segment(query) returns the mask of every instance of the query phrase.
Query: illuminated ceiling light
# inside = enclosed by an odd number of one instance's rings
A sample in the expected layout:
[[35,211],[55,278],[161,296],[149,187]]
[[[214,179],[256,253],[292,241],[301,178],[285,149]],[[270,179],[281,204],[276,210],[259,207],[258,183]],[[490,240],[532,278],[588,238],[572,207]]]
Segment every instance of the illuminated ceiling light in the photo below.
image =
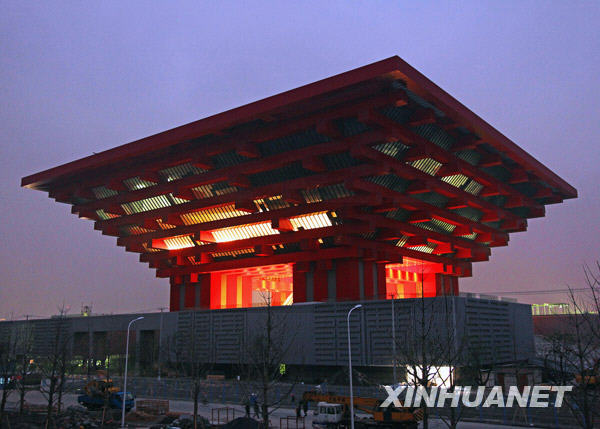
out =
[[258,237],[279,234],[279,231],[271,228],[271,222],[265,222],[261,223],[253,224],[221,229],[212,231],[213,236],[216,242],[227,242]]
[[181,215],[182,221],[187,225],[199,224],[201,223],[232,218],[247,215],[248,213],[240,210],[236,210],[234,204],[229,204],[224,206],[214,207],[198,211],[185,213]]
[[325,227],[332,226],[331,221],[327,215],[327,212],[320,212],[307,215],[295,217],[290,219],[290,223],[291,223],[294,230],[302,229],[306,230]]
[[175,237],[164,239],[164,243],[165,247],[169,250],[174,250],[186,248],[194,247],[194,242],[190,236],[181,236],[179,237]]
[[403,257],[403,262],[401,263],[387,264],[385,268],[399,269],[407,267],[426,265],[432,264],[429,262],[407,257]]
[[[280,234],[279,230],[273,229],[270,222],[264,222],[227,228],[219,229],[211,232],[216,242],[227,242],[252,238]],[[307,215],[295,217],[290,219],[290,223],[295,231],[301,229],[305,230],[333,226],[326,212],[320,212]],[[283,248],[283,245],[279,245],[278,248]],[[274,250],[278,246],[273,246]]]
[[424,172],[433,176],[435,175],[442,165],[442,164],[435,160],[431,158],[423,158],[418,160],[407,163],[410,165]]
[[254,248],[250,248],[246,249],[242,249],[234,250],[223,252],[216,252],[211,255],[215,258],[216,258],[228,256],[235,257],[246,254],[253,254],[254,252]]

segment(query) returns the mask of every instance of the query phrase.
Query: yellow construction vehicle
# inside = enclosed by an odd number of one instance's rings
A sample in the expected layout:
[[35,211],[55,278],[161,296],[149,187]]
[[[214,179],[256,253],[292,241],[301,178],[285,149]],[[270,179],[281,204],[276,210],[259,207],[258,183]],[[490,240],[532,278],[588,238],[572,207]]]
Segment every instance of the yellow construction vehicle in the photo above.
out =
[[84,394],[78,396],[78,402],[82,405],[91,410],[95,410],[100,409],[106,406],[110,408],[117,409],[122,408],[123,404],[123,398],[125,398],[125,407],[128,412],[134,405],[134,397],[130,393],[124,394],[113,383],[111,379],[107,378],[105,373],[98,371],[98,378],[88,382],[84,388]]
[[[375,398],[353,397],[354,408],[371,415],[373,418],[355,419],[355,427],[366,429],[370,428],[381,429],[410,429],[417,428],[419,422],[423,417],[423,410],[419,408],[396,408],[391,405],[385,408],[379,407],[383,401]],[[313,422],[313,429],[333,429],[350,427],[350,397],[312,391],[306,391],[302,397],[302,401],[316,403],[315,415]]]
[[599,386],[600,378],[599,373],[593,369],[588,369],[583,371],[579,374],[576,374],[575,381],[576,385],[581,386],[587,385],[589,387],[595,387]]
[[119,392],[119,388],[115,387],[111,379],[95,379],[87,383],[84,388],[85,393],[91,396],[104,395]]

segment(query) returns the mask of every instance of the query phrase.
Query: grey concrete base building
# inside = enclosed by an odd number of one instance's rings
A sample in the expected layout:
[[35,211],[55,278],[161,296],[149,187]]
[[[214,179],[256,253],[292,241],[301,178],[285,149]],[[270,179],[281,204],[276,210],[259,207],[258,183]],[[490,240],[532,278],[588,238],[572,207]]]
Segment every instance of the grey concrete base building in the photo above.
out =
[[[305,303],[288,306],[134,314],[53,317],[48,319],[0,322],[0,337],[4,343],[25,331],[31,332],[31,356],[42,356],[51,353],[58,331],[66,339],[73,364],[83,373],[107,368],[120,373],[125,347],[125,331],[129,321],[141,315],[145,318],[132,325],[130,355],[133,374],[153,376],[160,370],[164,376],[179,376],[174,366],[191,359],[209,364],[213,372],[234,378],[249,361],[249,350],[256,339],[265,335],[268,316],[271,321],[273,346],[280,349],[282,370],[309,379],[317,380],[344,370],[348,364],[347,313],[357,302],[340,303]],[[430,364],[440,366],[490,366],[526,360],[534,356],[533,326],[530,306],[505,300],[477,298],[466,294],[462,296],[394,300],[394,309],[391,300],[361,302],[362,307],[353,312],[349,323],[353,364],[359,370],[382,382],[390,381],[392,365],[396,365],[401,375],[406,365],[428,360]]]

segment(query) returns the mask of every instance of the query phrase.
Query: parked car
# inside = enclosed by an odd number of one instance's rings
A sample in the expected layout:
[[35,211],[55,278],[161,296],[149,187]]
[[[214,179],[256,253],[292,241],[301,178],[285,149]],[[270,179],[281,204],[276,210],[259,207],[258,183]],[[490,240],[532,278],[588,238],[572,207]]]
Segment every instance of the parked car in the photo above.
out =
[[15,380],[14,376],[10,377],[6,377],[8,378],[0,377],[0,389],[6,389],[4,388],[13,389],[15,388]]

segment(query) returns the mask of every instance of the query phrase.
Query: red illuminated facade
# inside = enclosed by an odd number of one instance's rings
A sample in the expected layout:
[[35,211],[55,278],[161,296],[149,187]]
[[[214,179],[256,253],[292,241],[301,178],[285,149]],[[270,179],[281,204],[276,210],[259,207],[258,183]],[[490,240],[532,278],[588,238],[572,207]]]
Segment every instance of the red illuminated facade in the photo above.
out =
[[170,278],[172,310],[199,308],[233,308],[261,305],[266,295],[274,305],[319,301],[363,300],[458,294],[458,277],[471,275],[471,262],[488,260],[491,247],[508,245],[509,233],[526,230],[528,218],[545,216],[545,206],[578,196],[575,189],[397,56],[23,178],[21,185],[48,192],[56,201],[71,204],[73,213],[93,221],[97,231],[117,237],[117,244],[140,255],[140,260],[155,269],[158,277]]

